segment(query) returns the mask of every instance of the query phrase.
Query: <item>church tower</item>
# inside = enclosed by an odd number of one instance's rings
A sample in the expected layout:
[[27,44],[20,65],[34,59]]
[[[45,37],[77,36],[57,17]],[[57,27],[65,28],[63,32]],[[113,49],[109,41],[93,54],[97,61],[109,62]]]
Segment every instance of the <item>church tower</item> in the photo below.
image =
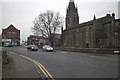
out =
[[66,19],[66,29],[68,29],[72,28],[77,27],[79,23],[79,19],[77,6],[75,6],[74,1],[74,0],[70,0],[67,8]]

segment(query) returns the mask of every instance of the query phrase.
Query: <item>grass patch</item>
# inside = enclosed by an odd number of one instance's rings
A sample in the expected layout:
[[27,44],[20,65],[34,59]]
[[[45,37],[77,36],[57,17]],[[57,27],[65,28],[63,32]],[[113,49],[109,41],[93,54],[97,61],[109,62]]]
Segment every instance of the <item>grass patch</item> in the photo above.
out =
[[14,64],[15,65],[13,60],[8,54],[10,53],[6,51],[2,51],[2,77],[5,78],[9,78],[10,76],[10,74],[14,68]]

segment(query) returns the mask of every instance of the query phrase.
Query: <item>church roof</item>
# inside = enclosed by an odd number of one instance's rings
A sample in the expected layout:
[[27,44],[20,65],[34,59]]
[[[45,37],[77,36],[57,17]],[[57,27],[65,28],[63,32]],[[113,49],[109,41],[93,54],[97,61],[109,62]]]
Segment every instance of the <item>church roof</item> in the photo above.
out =
[[74,0],[70,0],[70,2],[74,2]]
[[73,12],[77,12],[77,7],[75,7],[74,0],[70,0],[69,5],[68,3],[68,8],[67,9],[69,13]]
[[120,18],[115,20],[118,22],[120,22]]

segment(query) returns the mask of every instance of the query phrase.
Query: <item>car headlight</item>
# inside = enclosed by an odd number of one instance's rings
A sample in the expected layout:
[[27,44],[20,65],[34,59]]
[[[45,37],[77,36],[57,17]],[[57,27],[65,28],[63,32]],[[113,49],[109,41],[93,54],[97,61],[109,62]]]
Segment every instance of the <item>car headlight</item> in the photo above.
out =
[[50,50],[50,48],[45,48],[48,50]]
[[53,48],[47,48],[47,50],[53,50]]
[[30,47],[33,49],[34,49],[34,47]]

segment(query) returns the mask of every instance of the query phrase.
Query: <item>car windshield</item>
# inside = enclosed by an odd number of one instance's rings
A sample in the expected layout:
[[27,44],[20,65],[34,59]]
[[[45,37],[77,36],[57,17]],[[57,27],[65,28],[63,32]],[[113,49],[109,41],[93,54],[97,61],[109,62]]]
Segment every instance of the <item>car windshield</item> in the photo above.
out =
[[32,47],[37,47],[34,45],[32,45]]
[[45,45],[45,47],[50,48],[52,46],[48,45]]
[[37,47],[34,45],[30,45],[27,47]]

